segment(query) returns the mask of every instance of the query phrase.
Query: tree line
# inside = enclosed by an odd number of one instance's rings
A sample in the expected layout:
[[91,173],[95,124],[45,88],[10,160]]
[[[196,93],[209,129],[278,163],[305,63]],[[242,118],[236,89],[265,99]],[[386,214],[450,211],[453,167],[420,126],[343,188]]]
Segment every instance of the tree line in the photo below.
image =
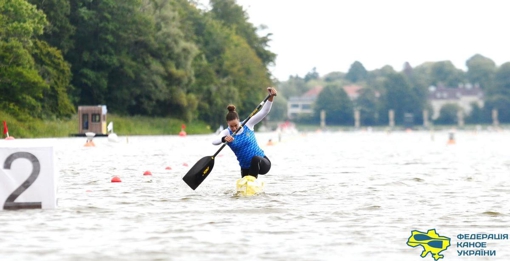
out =
[[223,123],[227,104],[235,103],[239,111],[249,113],[264,96],[265,87],[272,85],[272,77],[267,67],[274,63],[276,55],[268,50],[271,34],[261,35],[261,29],[248,22],[248,14],[233,0],[211,0],[209,10],[200,9],[195,1],[181,0],[0,0],[0,109],[18,118],[28,120],[32,118],[65,118],[74,115],[78,105],[91,105],[106,104],[110,112],[121,115],[140,115],[177,118],[186,121],[198,120],[213,124]]
[[[393,110],[395,114],[395,124],[404,124],[406,114],[412,114],[416,125],[423,122],[423,111],[427,109],[429,118],[432,114],[432,108],[427,97],[431,86],[451,88],[456,88],[460,86],[471,86],[481,88],[484,93],[484,104],[481,108],[477,103],[472,103],[470,112],[465,119],[466,123],[477,124],[492,122],[492,110],[497,108],[499,121],[503,123],[510,123],[510,61],[497,67],[494,61],[477,53],[466,61],[467,72],[457,68],[450,61],[426,62],[413,68],[409,63],[405,63],[401,71],[397,71],[388,65],[372,71],[367,71],[361,62],[355,61],[350,67],[347,73],[339,72],[331,72],[323,76],[319,75],[315,68],[303,77],[297,76],[290,76],[288,80],[280,83],[281,92],[285,98],[301,95],[315,86],[324,86],[313,107],[314,113],[296,118],[297,122],[314,123],[319,123],[321,110],[327,111],[326,122],[333,124],[354,125],[354,110],[359,110],[361,124],[366,126],[375,125],[387,125],[389,121],[388,111]],[[462,109],[455,104],[447,104],[441,108],[439,118],[435,120],[435,124],[457,124],[457,111]],[[362,86],[358,99],[350,100],[343,87],[351,84]]]

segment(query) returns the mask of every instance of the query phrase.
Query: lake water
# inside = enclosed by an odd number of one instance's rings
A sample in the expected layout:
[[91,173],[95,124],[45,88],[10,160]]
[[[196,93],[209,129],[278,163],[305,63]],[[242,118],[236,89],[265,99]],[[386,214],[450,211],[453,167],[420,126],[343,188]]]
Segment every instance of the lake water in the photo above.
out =
[[[265,145],[269,139],[278,140],[276,133],[257,133],[258,140],[273,164],[271,171],[261,178],[266,182],[265,193],[254,197],[244,198],[234,196],[234,182],[240,175],[235,157],[228,147],[221,151],[208,178],[194,192],[182,180],[182,176],[202,157],[214,154],[219,147],[211,145],[212,135],[119,137],[120,143],[108,142],[107,138],[95,137],[96,147],[84,147],[85,138],[67,138],[43,140],[54,144],[56,164],[58,168],[58,208],[54,210],[32,210],[0,211],[0,260],[294,260],[358,260],[409,261],[434,260],[430,253],[421,259],[422,246],[410,247],[406,243],[414,229],[423,232],[433,228],[442,236],[451,238],[451,246],[441,253],[445,260],[510,260],[510,240],[459,240],[458,234],[510,234],[510,132],[456,132],[456,144],[447,146],[448,132],[419,132],[331,132],[283,135],[281,142],[271,146]],[[496,256],[459,256],[459,251],[481,250],[492,251]],[[458,242],[483,242],[486,247],[459,247]],[[121,183],[110,183],[114,174],[122,179]],[[142,175],[147,170],[152,172],[152,181]]]

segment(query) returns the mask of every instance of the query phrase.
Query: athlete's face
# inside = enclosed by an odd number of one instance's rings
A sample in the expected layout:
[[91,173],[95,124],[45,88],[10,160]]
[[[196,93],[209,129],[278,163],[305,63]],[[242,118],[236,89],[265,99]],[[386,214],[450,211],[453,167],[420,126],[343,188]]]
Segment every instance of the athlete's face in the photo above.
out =
[[228,126],[233,132],[237,131],[238,127],[239,129],[240,122],[239,124],[239,119],[235,119],[233,120],[227,121]]

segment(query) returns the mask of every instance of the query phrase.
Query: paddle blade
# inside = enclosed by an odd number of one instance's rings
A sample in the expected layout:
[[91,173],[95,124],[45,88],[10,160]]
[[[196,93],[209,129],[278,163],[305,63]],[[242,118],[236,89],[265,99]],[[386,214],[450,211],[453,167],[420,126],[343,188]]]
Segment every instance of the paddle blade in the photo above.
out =
[[183,178],[184,182],[187,184],[194,190],[201,184],[212,170],[214,165],[214,157],[210,156],[206,156],[199,160],[187,173]]

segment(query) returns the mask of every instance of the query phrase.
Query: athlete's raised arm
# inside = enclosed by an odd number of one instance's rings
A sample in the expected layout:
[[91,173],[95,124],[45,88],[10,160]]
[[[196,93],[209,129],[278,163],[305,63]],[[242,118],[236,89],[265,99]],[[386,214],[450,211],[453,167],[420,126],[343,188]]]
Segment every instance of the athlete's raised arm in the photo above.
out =
[[273,87],[269,87],[267,88],[268,92],[272,95],[268,98],[268,100],[264,105],[259,112],[254,115],[246,124],[245,126],[246,126],[253,130],[255,125],[265,118],[270,111],[272,107],[272,103],[274,98],[277,94],[277,90]]

